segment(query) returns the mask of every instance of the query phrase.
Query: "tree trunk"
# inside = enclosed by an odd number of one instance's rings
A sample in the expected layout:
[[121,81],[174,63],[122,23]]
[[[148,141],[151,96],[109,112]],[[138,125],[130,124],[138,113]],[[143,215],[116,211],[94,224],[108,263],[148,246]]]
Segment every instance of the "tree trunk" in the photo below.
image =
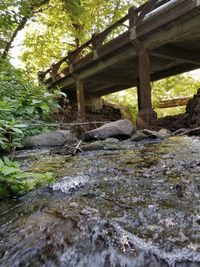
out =
[[5,59],[7,58],[9,52],[16,37],[19,32],[20,31],[24,28],[27,22],[28,18],[29,17],[23,17],[21,21],[18,25],[14,32],[13,33],[11,37],[9,42],[7,42],[7,44],[2,55],[2,58]]
[[37,6],[38,8],[49,2],[49,0],[42,0],[37,4],[38,5],[30,6],[29,14],[28,15],[23,17],[21,21],[19,23],[17,27],[14,31],[10,39],[7,43],[3,53],[2,56],[3,59],[6,59],[14,41],[19,32],[24,28],[27,22],[33,15],[37,13],[42,12],[42,8],[41,10],[34,11],[34,10]]

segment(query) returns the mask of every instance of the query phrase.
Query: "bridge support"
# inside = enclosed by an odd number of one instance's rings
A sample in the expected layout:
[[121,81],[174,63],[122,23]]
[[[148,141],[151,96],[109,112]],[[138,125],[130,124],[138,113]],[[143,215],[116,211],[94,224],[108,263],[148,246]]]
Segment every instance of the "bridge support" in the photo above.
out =
[[85,97],[85,103],[86,109],[88,109],[93,112],[99,111],[102,110],[103,105],[103,101],[102,101],[101,97],[93,95],[90,95],[86,94]]
[[84,85],[83,81],[78,78],[76,78],[76,93],[77,97],[78,111],[78,115],[80,118],[84,118],[85,116],[85,106],[84,89]]
[[151,96],[151,88],[150,67],[150,61],[148,53],[143,47],[143,46],[139,44],[139,46],[137,43],[137,47],[139,62],[139,84],[137,89],[138,95],[138,107],[139,113],[138,111],[136,123],[138,129],[150,128],[149,127],[151,122],[155,120],[157,116],[156,112],[152,109]]

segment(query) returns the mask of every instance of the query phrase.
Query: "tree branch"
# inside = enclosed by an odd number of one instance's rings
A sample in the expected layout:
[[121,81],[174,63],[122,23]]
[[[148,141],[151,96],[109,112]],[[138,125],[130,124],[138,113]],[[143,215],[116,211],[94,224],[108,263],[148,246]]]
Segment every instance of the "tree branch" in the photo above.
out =
[[2,56],[3,59],[6,59],[14,41],[19,32],[24,28],[27,22],[33,15],[37,13],[45,11],[42,8],[36,11],[33,10],[37,7],[40,7],[44,5],[50,1],[48,0],[41,0],[38,5],[31,5],[28,14],[26,16],[22,17],[21,21],[18,23],[17,27],[14,31],[10,39],[7,43],[6,45],[3,53]]
[[2,58],[5,59],[7,58],[9,50],[11,49],[12,45],[13,42],[19,32],[20,31],[24,28],[27,22],[28,18],[29,17],[23,17],[21,21],[18,25],[17,27],[13,33],[9,41],[10,42],[7,42],[6,46],[2,55]]

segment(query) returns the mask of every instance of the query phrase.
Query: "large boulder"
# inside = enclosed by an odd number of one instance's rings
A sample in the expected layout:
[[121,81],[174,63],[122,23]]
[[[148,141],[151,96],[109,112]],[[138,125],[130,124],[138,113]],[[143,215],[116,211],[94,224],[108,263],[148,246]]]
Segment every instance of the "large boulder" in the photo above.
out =
[[113,122],[107,123],[100,127],[96,129],[86,132],[83,136],[83,140],[87,142],[87,141],[98,140],[102,140],[113,137],[120,139],[125,139],[130,137],[135,130],[131,121],[126,119],[122,120],[120,120]]
[[72,133],[70,131],[66,130],[60,130],[56,131],[53,131],[30,137],[26,137],[23,142],[23,147],[26,148],[46,147],[62,146],[76,141],[76,139]]

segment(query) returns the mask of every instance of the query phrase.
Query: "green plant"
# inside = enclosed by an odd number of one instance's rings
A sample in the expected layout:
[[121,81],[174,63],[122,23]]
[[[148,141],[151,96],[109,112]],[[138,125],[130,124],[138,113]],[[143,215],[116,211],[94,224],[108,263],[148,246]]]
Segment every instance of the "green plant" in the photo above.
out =
[[21,139],[22,139],[24,134],[23,133],[22,128],[24,128],[28,126],[24,124],[19,124],[13,117],[12,119],[8,121],[6,120],[0,120],[0,148],[4,149],[3,150],[11,152],[17,148],[21,147]]
[[50,127],[42,125],[40,126],[32,124],[33,125],[29,126],[23,130],[24,136],[32,136],[48,132],[48,131],[52,131],[56,130],[54,131],[58,130],[58,127]]
[[30,117],[36,119],[43,119],[48,116],[51,111],[58,107],[58,97],[60,96],[60,92],[57,89],[52,92],[48,92],[44,86],[39,86],[32,82],[28,81],[22,70],[16,69],[6,60],[0,59],[0,92],[1,96],[0,105],[0,109],[7,111],[7,113],[0,114],[0,118],[4,119],[13,116],[22,120],[30,120]]
[[8,152],[12,151],[16,148],[21,147],[21,141],[24,135],[25,124],[35,121],[47,119],[52,112],[59,107],[58,99],[62,94],[59,90],[55,90],[52,92],[48,92],[44,86],[39,86],[32,82],[28,81],[24,74],[24,72],[19,69],[15,69],[9,62],[8,60],[0,59],[0,93],[1,97],[0,102],[0,150],[8,151]]
[[7,157],[4,157],[2,161],[0,158],[0,197],[3,197],[18,196],[41,186],[47,183],[54,181],[54,179],[52,175],[52,173],[47,172],[43,174],[25,172],[21,171],[20,166],[18,162],[9,160]]

